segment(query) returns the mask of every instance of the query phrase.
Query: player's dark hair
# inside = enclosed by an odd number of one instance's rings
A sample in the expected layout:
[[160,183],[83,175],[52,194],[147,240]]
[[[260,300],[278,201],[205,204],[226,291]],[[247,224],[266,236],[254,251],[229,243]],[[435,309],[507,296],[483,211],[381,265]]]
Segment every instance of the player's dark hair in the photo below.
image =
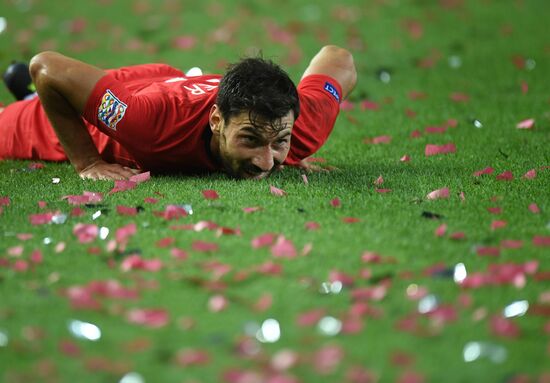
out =
[[[257,122],[258,120],[273,122],[285,116],[292,110],[296,119],[299,114],[299,100],[296,87],[285,71],[272,61],[261,58],[246,58],[235,64],[230,65],[226,73],[221,80],[216,102],[226,123],[233,117],[248,110],[250,122],[258,129],[266,126]],[[275,134],[284,128],[268,124]]]

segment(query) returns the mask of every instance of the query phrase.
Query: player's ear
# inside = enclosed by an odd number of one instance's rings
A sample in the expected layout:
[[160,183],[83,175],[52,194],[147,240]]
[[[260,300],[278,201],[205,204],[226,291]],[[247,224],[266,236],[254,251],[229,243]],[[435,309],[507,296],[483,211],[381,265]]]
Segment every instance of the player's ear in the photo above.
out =
[[211,130],[214,135],[219,135],[220,133],[221,126],[223,119],[221,112],[219,108],[215,103],[211,108],[209,118],[209,122]]

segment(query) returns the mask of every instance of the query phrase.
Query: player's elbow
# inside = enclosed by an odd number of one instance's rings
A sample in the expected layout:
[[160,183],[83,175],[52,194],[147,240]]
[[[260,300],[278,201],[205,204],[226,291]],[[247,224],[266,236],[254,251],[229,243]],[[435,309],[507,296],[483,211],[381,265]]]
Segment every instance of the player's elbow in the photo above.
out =
[[43,83],[47,82],[51,75],[52,68],[55,67],[55,62],[60,55],[59,53],[49,51],[45,51],[38,54],[33,57],[30,62],[29,67],[30,74],[32,79],[36,86],[38,86]]
[[349,93],[355,87],[357,80],[357,71],[355,66],[354,59],[352,53],[348,50],[344,48],[334,45],[326,45],[320,50],[327,56],[331,57],[331,62],[343,72],[342,85],[345,90],[345,94]]

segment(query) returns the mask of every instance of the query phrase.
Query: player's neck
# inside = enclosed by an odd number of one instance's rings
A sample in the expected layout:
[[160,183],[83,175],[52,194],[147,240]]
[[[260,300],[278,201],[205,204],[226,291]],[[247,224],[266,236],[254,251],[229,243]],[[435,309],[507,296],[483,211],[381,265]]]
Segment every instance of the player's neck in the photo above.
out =
[[210,140],[210,144],[209,148],[213,158],[218,164],[222,163],[220,154],[219,145],[219,136],[215,134],[211,136]]

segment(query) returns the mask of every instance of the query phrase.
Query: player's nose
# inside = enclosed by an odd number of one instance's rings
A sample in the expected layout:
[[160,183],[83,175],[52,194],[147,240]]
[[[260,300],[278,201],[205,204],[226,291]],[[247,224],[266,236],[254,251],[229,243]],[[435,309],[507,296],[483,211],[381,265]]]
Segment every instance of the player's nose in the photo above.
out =
[[270,172],[274,165],[274,156],[270,146],[263,147],[259,148],[258,147],[258,151],[255,155],[252,161],[253,165],[263,172]]

